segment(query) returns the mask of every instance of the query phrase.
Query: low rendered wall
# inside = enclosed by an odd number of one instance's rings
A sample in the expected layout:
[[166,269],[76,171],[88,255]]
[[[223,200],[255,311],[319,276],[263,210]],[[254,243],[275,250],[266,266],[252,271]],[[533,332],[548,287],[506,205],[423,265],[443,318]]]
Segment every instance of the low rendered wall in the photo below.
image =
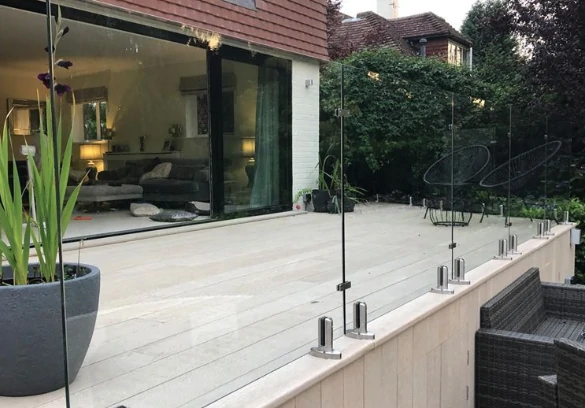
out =
[[455,295],[438,295],[429,293],[371,322],[368,329],[376,334],[375,341],[359,341],[344,337],[335,342],[335,348],[343,352],[342,360],[323,360],[307,355],[211,405],[214,408],[238,407],[323,408],[356,408],[385,407],[412,408],[427,407],[454,408],[474,406],[474,336],[479,326],[479,310],[481,306],[531,267],[539,267],[542,281],[559,282],[574,274],[574,247],[570,243],[570,226],[558,226],[552,230],[556,235],[547,240],[531,240],[520,246],[521,254],[512,261],[491,261],[469,272],[466,277],[473,282],[470,286],[455,287]]

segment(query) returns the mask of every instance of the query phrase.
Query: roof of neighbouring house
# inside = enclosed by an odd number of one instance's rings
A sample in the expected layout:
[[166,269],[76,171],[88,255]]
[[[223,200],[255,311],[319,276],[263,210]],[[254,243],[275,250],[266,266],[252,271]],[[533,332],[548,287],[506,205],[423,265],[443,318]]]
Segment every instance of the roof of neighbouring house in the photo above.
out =
[[389,20],[395,30],[402,38],[407,39],[429,37],[439,37],[443,36],[451,38],[465,45],[470,46],[471,42],[444,19],[431,12],[408,16]]
[[344,20],[336,29],[332,37],[331,42],[338,44],[344,44],[345,48],[356,49],[362,49],[372,45],[381,46],[385,46],[396,49],[408,55],[414,55],[416,52],[400,35],[394,28],[389,20],[373,12],[364,12],[359,14],[354,18],[344,15]]

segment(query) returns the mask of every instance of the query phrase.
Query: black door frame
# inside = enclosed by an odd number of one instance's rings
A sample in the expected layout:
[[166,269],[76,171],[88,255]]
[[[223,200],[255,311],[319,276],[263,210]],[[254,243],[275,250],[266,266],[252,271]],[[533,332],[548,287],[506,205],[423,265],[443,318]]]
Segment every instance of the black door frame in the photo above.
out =
[[[224,170],[224,146],[222,97],[223,89],[223,77],[222,64],[223,60],[227,60],[259,66],[263,66],[269,60],[275,57],[223,44],[217,51],[208,50],[207,56],[208,68],[208,94],[210,125],[210,167],[211,179],[210,184],[212,213],[217,217],[230,217],[225,212]],[[282,168],[280,180],[280,188],[287,187],[283,192],[283,196],[286,203],[269,208],[247,209],[238,212],[239,215],[249,216],[287,211],[292,207],[292,76],[292,66],[288,71],[280,67],[276,69],[287,79],[281,85],[284,97],[279,102],[279,109],[282,126],[280,132],[286,144],[280,153],[282,163],[287,163]],[[284,61],[288,61],[292,65],[292,61],[280,58]]]

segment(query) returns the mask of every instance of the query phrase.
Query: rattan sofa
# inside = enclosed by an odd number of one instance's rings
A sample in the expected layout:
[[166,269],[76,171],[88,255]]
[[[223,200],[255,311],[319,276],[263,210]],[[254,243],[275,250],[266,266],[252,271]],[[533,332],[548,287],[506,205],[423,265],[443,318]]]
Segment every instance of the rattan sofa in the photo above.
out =
[[480,328],[476,334],[475,389],[477,408],[506,408],[511,407],[542,408],[541,392],[543,384],[537,377],[555,373],[555,349],[554,340],[558,338],[567,338],[571,340],[578,340],[585,329],[585,286],[541,283],[538,268],[532,268],[484,305],[480,312]]
[[541,384],[541,402],[542,408],[581,408],[585,407],[585,345],[581,342],[576,342],[565,339],[555,339],[556,375],[551,375],[539,377]]

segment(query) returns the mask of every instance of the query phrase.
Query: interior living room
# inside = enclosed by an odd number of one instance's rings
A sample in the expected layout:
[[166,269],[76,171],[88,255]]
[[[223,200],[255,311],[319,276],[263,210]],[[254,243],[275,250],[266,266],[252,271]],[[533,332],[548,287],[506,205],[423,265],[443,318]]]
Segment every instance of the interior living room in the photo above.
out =
[[[99,15],[93,22],[90,13],[64,8],[64,18],[70,32],[58,44],[57,57],[72,62],[73,66],[56,71],[57,80],[70,86],[72,90],[58,99],[56,107],[62,121],[63,135],[71,134],[74,144],[71,176],[66,190],[69,195],[78,183],[82,183],[75,212],[65,238],[81,238],[208,221],[213,214],[213,200],[221,200],[221,213],[239,213],[254,208],[270,207],[290,200],[282,188],[290,183],[290,171],[281,168],[290,162],[290,149],[281,149],[284,143],[290,143],[290,111],[282,108],[290,105],[290,79],[282,85],[283,75],[290,77],[290,62],[271,57],[253,55],[251,64],[225,55],[221,65],[221,118],[220,122],[221,150],[210,146],[212,121],[210,106],[208,68],[208,49],[198,46],[197,33],[178,35],[143,26],[138,28],[123,24],[113,27],[110,18],[107,28],[99,25]],[[8,121],[14,156],[18,164],[20,184],[26,185],[27,175],[26,157],[21,152],[22,145],[38,146],[46,89],[36,76],[46,71],[46,36],[44,15],[30,11],[0,6],[0,116],[5,117],[11,111]],[[213,171],[210,164],[215,160],[222,177],[215,177],[216,188],[211,188]]]

